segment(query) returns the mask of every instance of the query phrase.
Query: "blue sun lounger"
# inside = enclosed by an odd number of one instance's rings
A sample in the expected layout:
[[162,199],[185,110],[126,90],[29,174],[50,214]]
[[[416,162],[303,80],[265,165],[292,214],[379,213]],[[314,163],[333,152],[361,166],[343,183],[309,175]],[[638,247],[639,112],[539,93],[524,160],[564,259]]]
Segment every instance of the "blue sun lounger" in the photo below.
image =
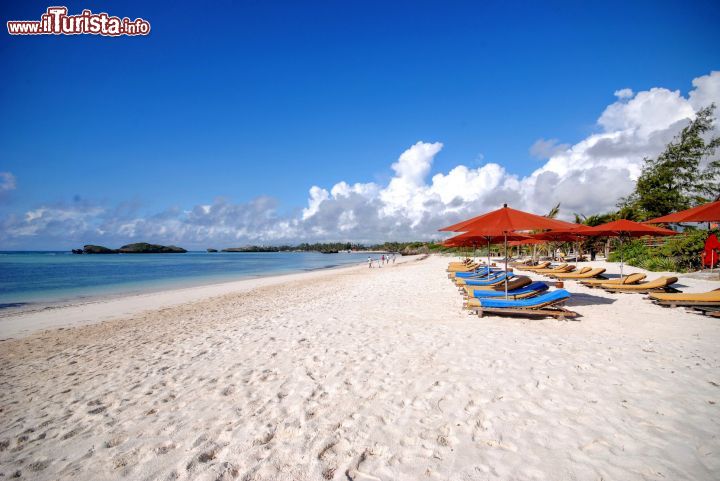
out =
[[494,272],[477,274],[470,276],[465,276],[455,277],[455,280],[487,280],[495,278],[499,276],[505,272],[503,271],[492,271]]
[[[538,295],[548,290],[548,286],[545,282],[535,281],[528,285],[520,288],[508,291],[508,295],[511,299],[516,300],[520,298],[526,298]],[[505,293],[504,290],[493,291],[476,289],[476,290],[469,289],[468,293],[472,292],[472,297],[479,298],[495,298],[500,299],[505,297]]]
[[499,282],[503,281],[507,278],[511,278],[514,274],[510,273],[502,272],[497,275],[490,277],[486,279],[465,279],[465,285],[470,286],[485,286],[495,284]]
[[503,271],[499,268],[490,268],[484,267],[477,270],[469,272],[461,272],[455,273],[455,278],[469,278],[486,276],[501,272]]
[[505,300],[504,296],[500,298],[488,298],[478,299],[477,306],[469,306],[468,309],[475,312],[481,317],[488,314],[513,315],[528,317],[533,317],[537,316],[542,317],[551,316],[563,320],[566,318],[573,318],[579,315],[562,307],[571,296],[569,292],[563,289],[556,290],[547,292],[538,296],[530,298],[515,300]]

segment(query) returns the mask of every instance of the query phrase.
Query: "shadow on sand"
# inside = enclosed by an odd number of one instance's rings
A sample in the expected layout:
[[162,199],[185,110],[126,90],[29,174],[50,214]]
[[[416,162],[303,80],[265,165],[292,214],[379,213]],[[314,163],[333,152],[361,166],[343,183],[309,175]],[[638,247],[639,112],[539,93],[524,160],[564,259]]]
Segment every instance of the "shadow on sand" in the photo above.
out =
[[566,304],[569,306],[600,305],[605,305],[614,303],[616,299],[597,296],[591,294],[583,293],[572,293],[571,297]]

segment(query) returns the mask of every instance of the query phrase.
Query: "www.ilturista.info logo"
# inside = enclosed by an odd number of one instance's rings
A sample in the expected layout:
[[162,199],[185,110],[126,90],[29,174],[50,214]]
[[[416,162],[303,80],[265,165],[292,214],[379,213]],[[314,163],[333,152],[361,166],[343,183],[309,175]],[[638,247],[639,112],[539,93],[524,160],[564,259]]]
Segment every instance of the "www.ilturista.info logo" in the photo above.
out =
[[7,21],[8,33],[12,35],[65,35],[88,34],[108,36],[135,35],[148,35],[150,31],[150,23],[142,18],[131,20],[127,17],[121,18],[103,13],[94,14],[88,9],[83,10],[80,15],[67,15],[68,11],[67,7],[58,6],[56,7],[48,7],[46,13],[42,15],[40,21]]

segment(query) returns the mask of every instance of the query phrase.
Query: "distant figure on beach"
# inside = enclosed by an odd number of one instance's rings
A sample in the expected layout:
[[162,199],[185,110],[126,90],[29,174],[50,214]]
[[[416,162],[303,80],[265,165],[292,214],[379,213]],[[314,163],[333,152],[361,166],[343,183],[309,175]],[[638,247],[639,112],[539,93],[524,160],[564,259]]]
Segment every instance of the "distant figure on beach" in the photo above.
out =
[[393,254],[392,256],[392,260],[393,264],[395,263],[396,255],[397,254]]
[[385,254],[381,255],[381,258],[380,261],[382,265],[385,261],[385,255],[383,255]]
[[368,257],[368,267],[371,268],[372,268],[372,258],[370,257]]

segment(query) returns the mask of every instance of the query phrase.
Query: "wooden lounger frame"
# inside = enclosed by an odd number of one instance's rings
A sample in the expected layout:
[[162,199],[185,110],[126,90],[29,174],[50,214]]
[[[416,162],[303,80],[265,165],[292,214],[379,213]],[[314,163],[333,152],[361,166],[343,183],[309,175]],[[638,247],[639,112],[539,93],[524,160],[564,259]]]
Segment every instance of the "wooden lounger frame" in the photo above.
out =
[[493,314],[530,317],[554,317],[561,321],[567,318],[574,318],[579,317],[578,313],[569,310],[562,306],[566,300],[545,303],[537,308],[501,308],[479,307],[469,307],[468,310],[475,313],[482,318],[484,315]]
[[[668,293],[680,293],[681,291],[668,285],[663,287],[644,289],[631,289],[613,288],[602,286],[605,291],[613,293],[640,294],[647,294],[655,292],[659,293],[663,292]],[[623,284],[619,284],[620,287]],[[626,284],[629,285],[634,285],[632,284]]]
[[[558,277],[554,275],[548,276],[559,281],[563,281],[570,280],[574,281],[595,280],[611,280],[603,274],[599,274],[593,277]],[[585,287],[591,287],[590,285]],[[579,276],[583,274],[578,274]]]
[[[596,268],[589,268],[586,266],[576,271],[565,272],[551,273],[545,274],[546,277],[548,277],[559,280],[592,280],[609,279],[604,276],[604,272],[591,277],[583,276],[589,272],[591,272]],[[563,275],[563,277],[558,277],[558,275]],[[588,269],[586,270],[583,273],[583,269]]]
[[670,300],[650,299],[653,303],[659,305],[667,307],[717,307],[720,311],[720,303],[711,301],[702,301],[680,300]]
[[699,306],[693,306],[690,308],[697,312],[708,316],[720,318],[720,308],[716,307],[712,307],[706,306],[707,307]]
[[[600,288],[601,284],[599,283],[589,283],[587,284],[583,281],[594,280],[614,280],[603,276],[600,277],[588,279],[577,279],[578,283],[584,286],[592,289],[596,289]],[[623,284],[617,283],[618,286],[623,285],[625,284]],[[631,285],[633,284],[628,284]]]
[[[480,290],[502,290],[504,293],[504,287],[505,279],[501,280],[501,281],[480,286],[474,286],[465,284],[461,285],[457,285],[458,292],[464,295],[465,297],[466,293],[465,288],[468,287],[473,288],[477,288]],[[493,289],[479,289],[482,287],[493,288]],[[503,289],[499,289],[501,287]],[[507,281],[510,282],[510,280]],[[495,289],[497,287],[498,289]]]

